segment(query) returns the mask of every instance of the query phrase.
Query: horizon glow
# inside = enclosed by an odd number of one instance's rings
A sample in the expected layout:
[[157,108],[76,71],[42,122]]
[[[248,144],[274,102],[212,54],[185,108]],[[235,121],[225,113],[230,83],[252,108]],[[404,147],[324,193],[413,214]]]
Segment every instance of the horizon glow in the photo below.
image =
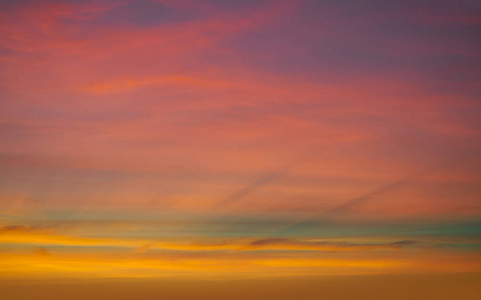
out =
[[397,276],[401,274],[460,274],[481,272],[481,38],[481,4],[476,1],[326,1],[104,0],[24,0],[0,2],[0,251],[0,281],[46,279],[54,283],[62,279],[183,280],[275,280],[325,276]]

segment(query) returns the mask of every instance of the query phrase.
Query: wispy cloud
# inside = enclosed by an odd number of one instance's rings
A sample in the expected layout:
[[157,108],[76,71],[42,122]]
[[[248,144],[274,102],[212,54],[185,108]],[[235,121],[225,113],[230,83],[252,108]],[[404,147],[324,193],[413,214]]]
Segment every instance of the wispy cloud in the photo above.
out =
[[[417,270],[443,269],[425,253],[459,253],[466,247],[466,260],[453,270],[471,269],[465,264],[478,249],[474,236],[479,230],[477,223],[456,226],[458,220],[478,220],[481,214],[479,181],[481,134],[479,81],[481,77],[479,32],[481,5],[475,1],[262,1],[160,0],[90,1],[24,0],[0,2],[0,255],[10,255],[1,274],[13,274],[17,267],[23,272],[62,269],[62,254],[66,257],[64,272],[107,270],[102,274],[134,274],[137,267],[147,273],[164,274],[161,266],[148,266],[162,255],[169,273],[196,272],[212,263],[216,274],[243,272],[243,258],[248,258],[248,272],[261,266],[265,272],[318,274],[324,266],[332,272],[381,270],[383,265],[415,261]],[[451,238],[460,234],[470,242],[441,241],[437,237]],[[414,226],[399,233],[394,221]],[[232,258],[231,264],[216,261],[213,257]],[[85,212],[86,221],[67,212]],[[387,228],[370,228],[378,221]],[[106,257],[108,261],[100,267],[94,266]],[[24,254],[33,264],[21,261]]]

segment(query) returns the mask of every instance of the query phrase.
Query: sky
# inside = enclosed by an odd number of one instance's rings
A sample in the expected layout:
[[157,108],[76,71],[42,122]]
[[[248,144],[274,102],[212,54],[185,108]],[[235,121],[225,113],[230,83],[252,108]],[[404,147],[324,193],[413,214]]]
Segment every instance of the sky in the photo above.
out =
[[228,280],[231,285],[243,280],[261,281],[264,294],[276,280],[295,279],[304,284],[313,278],[371,276],[399,284],[400,274],[435,274],[443,277],[438,286],[459,287],[460,275],[481,273],[481,68],[481,3],[476,0],[365,1],[335,0],[280,0],[276,1],[204,0],[3,0],[0,5],[0,283],[41,279],[57,285],[60,279],[124,280],[141,284],[156,280]]

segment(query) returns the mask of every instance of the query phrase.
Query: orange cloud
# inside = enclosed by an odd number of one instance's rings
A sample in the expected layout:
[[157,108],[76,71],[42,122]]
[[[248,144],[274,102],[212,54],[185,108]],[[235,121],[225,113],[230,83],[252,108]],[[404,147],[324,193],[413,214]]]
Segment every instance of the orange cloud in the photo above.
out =
[[359,244],[344,242],[336,242],[300,239],[270,238],[272,239],[246,239],[246,238],[215,241],[209,241],[209,239],[202,241],[179,241],[178,239],[168,240],[119,239],[105,238],[89,238],[66,235],[59,234],[52,230],[19,225],[17,226],[5,226],[0,229],[0,243],[7,244],[23,244],[75,246],[113,246],[129,248],[137,248],[136,252],[144,252],[150,249],[189,251],[235,251],[258,250],[281,250],[292,251],[301,250],[324,251],[360,251],[400,249],[406,246],[416,245],[415,241],[399,241],[384,243],[369,243]]

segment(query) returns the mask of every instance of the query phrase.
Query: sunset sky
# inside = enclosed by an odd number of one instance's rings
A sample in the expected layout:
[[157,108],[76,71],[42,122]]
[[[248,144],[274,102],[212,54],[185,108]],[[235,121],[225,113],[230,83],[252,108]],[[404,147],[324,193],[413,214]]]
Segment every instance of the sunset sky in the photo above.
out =
[[[301,287],[316,278],[357,278],[363,275],[393,283],[400,276],[448,276],[439,281],[447,292],[453,282],[471,282],[462,276],[481,273],[481,2],[477,0],[324,0],[269,0],[150,0],[4,0],[0,2],[0,286],[43,280],[56,285],[62,280],[116,280],[138,284],[168,280],[196,282],[224,280],[221,290],[244,280],[264,293],[285,279],[297,280],[307,299],[318,293]],[[216,284],[198,289],[200,294],[216,288]],[[376,299],[375,291],[364,294],[367,299]],[[476,299],[473,293],[458,299]],[[280,293],[271,299],[284,299]],[[169,289],[180,290],[174,283]]]

